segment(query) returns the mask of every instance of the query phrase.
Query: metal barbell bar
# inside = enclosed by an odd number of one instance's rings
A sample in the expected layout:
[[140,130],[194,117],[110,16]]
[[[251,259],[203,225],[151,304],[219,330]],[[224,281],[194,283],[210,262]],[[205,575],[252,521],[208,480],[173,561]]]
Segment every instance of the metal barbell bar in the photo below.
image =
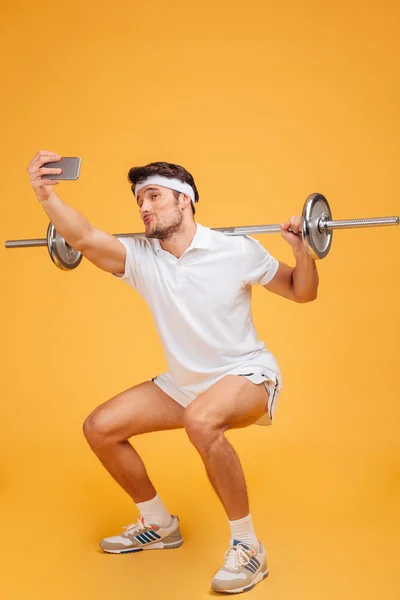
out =
[[[322,259],[328,254],[331,246],[333,229],[346,229],[391,226],[399,225],[399,216],[333,221],[331,211],[327,200],[322,194],[314,193],[307,198],[304,205],[302,215],[302,236],[306,247],[310,255],[315,259]],[[5,242],[5,248],[23,248],[47,246],[52,260],[56,266],[64,270],[70,270],[76,268],[82,260],[82,253],[70,247],[63,237],[61,237],[50,222],[47,233],[47,238],[37,239],[9,240]],[[280,224],[245,226],[234,227],[212,228],[212,230],[231,236],[277,233],[281,231]],[[124,233],[112,235],[123,238],[144,235],[143,233]]]

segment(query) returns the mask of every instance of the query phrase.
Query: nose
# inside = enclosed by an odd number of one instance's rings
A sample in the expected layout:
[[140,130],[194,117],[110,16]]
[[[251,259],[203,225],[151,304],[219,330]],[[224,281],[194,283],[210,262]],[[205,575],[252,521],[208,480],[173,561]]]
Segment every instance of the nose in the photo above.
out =
[[148,212],[149,212],[151,205],[150,201],[149,201],[145,199],[143,202],[142,206],[140,207],[140,211],[141,215],[143,215]]

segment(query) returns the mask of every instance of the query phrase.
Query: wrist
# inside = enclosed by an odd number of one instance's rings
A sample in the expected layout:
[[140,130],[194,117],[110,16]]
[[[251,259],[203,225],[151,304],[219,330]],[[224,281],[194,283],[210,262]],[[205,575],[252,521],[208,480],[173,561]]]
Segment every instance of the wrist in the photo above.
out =
[[45,205],[43,204],[47,205],[51,203],[55,198],[55,193],[53,190],[52,193],[48,196],[42,197],[38,195],[37,196],[37,200],[38,200],[40,204]]
[[308,252],[304,243],[302,245],[297,248],[293,248],[293,253],[296,259],[300,259],[307,258],[307,257],[312,260],[313,260],[309,253]]

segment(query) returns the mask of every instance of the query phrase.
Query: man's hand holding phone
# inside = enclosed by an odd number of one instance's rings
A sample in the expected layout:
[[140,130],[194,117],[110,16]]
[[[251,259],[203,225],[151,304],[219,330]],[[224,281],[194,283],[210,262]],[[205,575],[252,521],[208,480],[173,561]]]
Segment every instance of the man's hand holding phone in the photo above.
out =
[[79,176],[81,159],[76,157],[63,157],[51,151],[40,150],[31,161],[27,169],[30,179],[31,186],[34,190],[39,201],[45,201],[49,199],[53,191],[53,187],[58,184],[63,180],[76,180]]
[[62,168],[58,167],[55,165],[50,168],[47,163],[57,162],[61,160],[61,156],[53,152],[42,150],[40,150],[30,162],[27,169],[30,179],[30,183],[36,194],[39,201],[47,201],[53,192],[53,186],[58,185],[61,181],[57,179],[51,180],[42,177],[50,174],[53,175],[62,175]]

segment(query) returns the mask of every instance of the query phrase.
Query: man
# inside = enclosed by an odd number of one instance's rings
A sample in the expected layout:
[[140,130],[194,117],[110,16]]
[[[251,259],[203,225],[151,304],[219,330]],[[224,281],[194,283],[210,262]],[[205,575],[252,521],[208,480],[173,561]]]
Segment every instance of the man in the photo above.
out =
[[169,513],[148,477],[144,464],[128,440],[134,435],[163,430],[185,428],[189,438],[200,454],[211,482],[225,509],[230,524],[231,538],[223,565],[213,578],[211,586],[214,591],[236,593],[249,590],[268,575],[265,550],[255,533],[251,519],[244,475],[238,456],[223,434],[229,429],[246,427],[254,423],[271,425],[281,384],[281,377],[276,360],[256,335],[251,314],[251,285],[261,284],[268,290],[296,302],[308,302],[317,298],[318,276],[315,264],[305,249],[300,233],[300,217],[293,217],[281,226],[281,234],[293,249],[296,261],[294,268],[279,262],[268,253],[259,242],[248,236],[230,237],[197,224],[194,219],[195,204],[200,199],[193,177],[182,167],[168,163],[156,163],[130,169],[129,177],[145,228],[143,236],[120,239],[94,228],[84,216],[60,200],[53,189],[58,180],[48,180],[42,176],[61,172],[56,168],[43,168],[43,164],[60,160],[60,155],[41,150],[31,161],[28,168],[32,186],[40,203],[59,233],[97,267],[124,280],[145,298],[152,313],[167,358],[169,371],[121,393],[95,409],[85,422],[84,433],[92,449],[108,471],[133,499],[140,513],[140,519],[122,533],[102,540],[100,545],[105,552],[122,553],[154,549],[177,548],[183,544],[178,517]]

